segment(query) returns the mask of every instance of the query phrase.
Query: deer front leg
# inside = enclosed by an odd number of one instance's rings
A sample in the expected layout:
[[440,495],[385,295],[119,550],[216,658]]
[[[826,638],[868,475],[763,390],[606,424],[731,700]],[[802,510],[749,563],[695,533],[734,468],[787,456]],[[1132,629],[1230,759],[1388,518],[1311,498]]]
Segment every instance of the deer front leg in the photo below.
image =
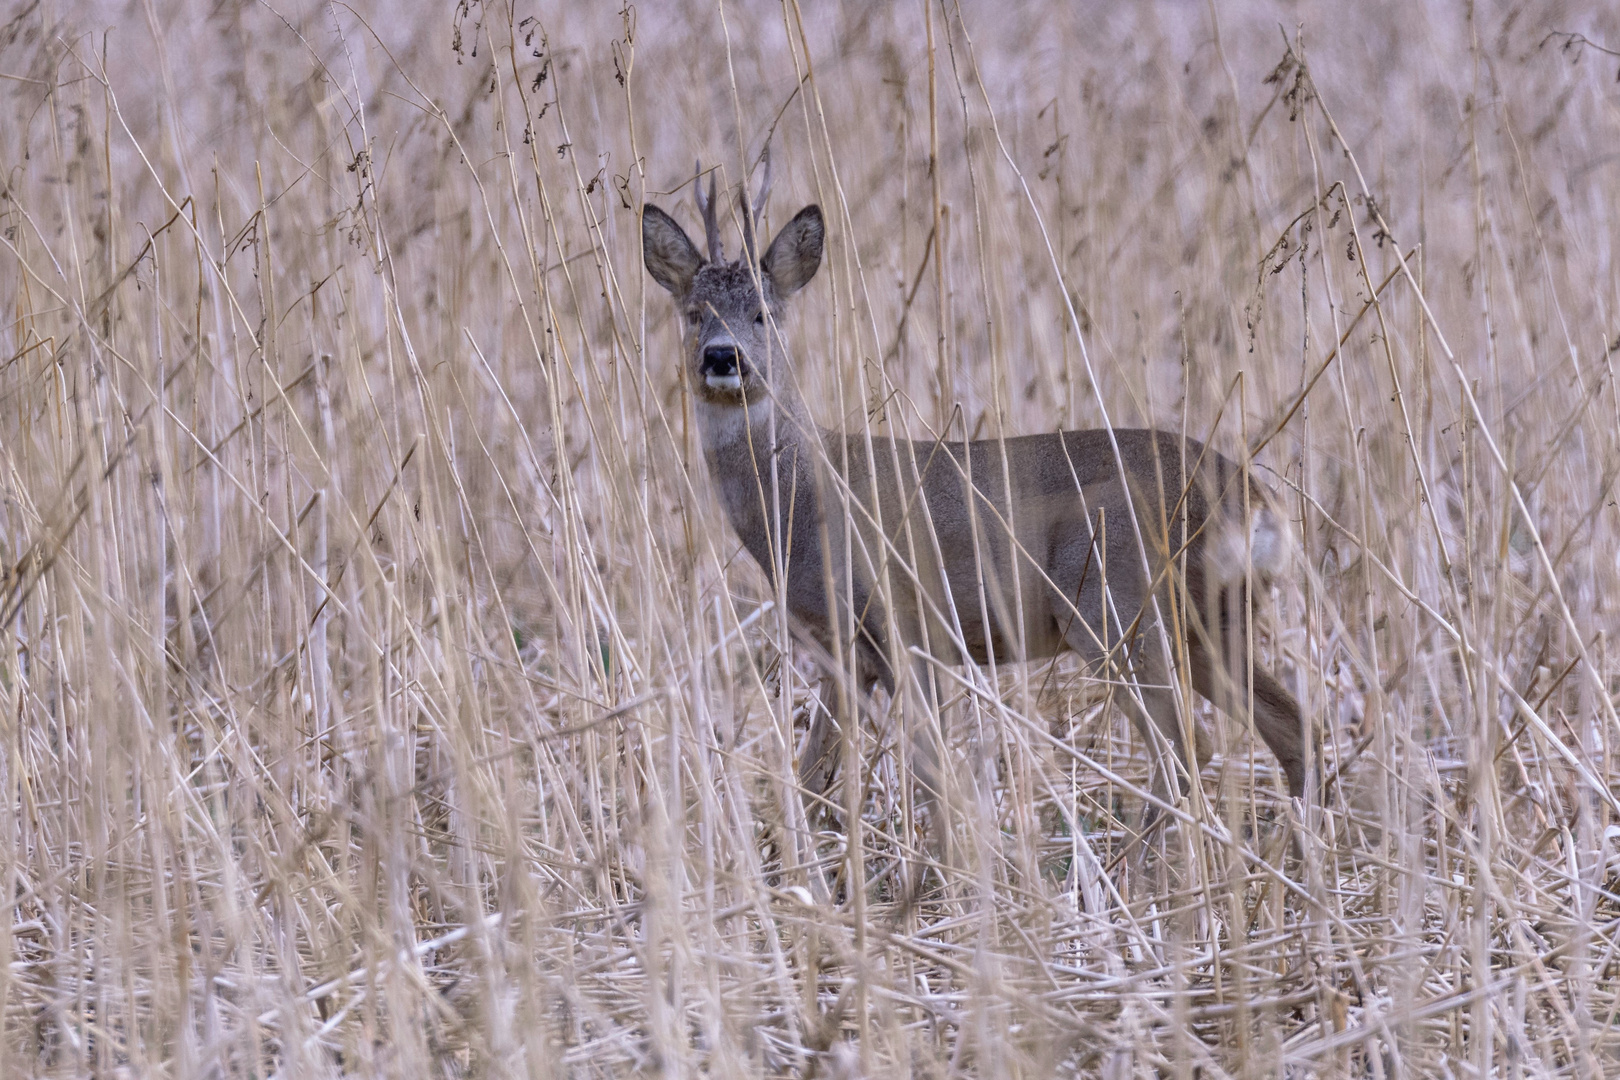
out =
[[892,693],[894,688],[887,659],[880,646],[881,636],[864,628],[853,643],[854,672],[836,670],[833,660],[834,653],[820,635],[807,634],[822,671],[822,677],[816,688],[817,707],[811,716],[809,729],[798,762],[798,778],[807,800],[806,811],[813,819],[817,809],[830,810],[835,807],[826,799],[842,757],[844,737],[869,706],[873,690],[880,685]]
[[915,697],[915,707],[903,705],[894,713],[904,728],[915,799],[915,808],[926,823],[926,831],[936,858],[946,865],[950,864],[948,808],[949,759],[946,750],[942,690],[934,678],[935,660],[917,655],[911,664],[911,675]]
[[809,728],[798,763],[799,782],[810,804],[806,809],[813,817],[815,804],[824,802],[840,761],[842,746],[842,731],[847,718],[836,715],[843,712],[844,695],[833,677],[825,677],[817,686]]

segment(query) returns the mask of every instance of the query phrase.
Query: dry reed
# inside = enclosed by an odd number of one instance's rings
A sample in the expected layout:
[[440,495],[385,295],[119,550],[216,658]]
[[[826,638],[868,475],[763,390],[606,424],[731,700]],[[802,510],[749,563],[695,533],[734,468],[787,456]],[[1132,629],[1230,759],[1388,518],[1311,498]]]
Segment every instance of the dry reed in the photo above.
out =
[[[1620,474],[1620,96],[1617,11],[1478,5],[649,4],[235,5],[155,0],[116,9],[31,1],[0,23],[0,358],[0,886],[11,899],[0,923],[0,1076],[1620,1076],[1620,815],[1616,815]],[[1243,450],[1294,511],[1297,567],[1266,603],[1265,648],[1326,732],[1322,805],[1291,809],[1266,754],[1230,723],[1186,813],[1125,856],[1146,758],[1098,686],[1066,663],[947,674],[959,859],[938,866],[914,826],[892,715],[863,728],[850,827],[806,833],[791,761],[814,687],[761,577],[725,524],[695,444],[669,302],[641,273],[637,213],[646,199],[695,221],[687,184],[695,155],[738,186],[771,140],[778,225],[804,201],[828,209],[830,257],[789,324],[821,423],[977,435],[1152,422]]]

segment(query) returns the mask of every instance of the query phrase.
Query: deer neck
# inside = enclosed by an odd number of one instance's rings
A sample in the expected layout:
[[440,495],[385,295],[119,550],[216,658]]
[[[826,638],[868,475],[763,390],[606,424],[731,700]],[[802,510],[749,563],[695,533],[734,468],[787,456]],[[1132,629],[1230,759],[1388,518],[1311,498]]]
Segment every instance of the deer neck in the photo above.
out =
[[[815,543],[820,532],[816,464],[822,449],[822,432],[815,426],[802,402],[767,398],[747,406],[698,401],[696,411],[707,463],[735,532],[768,575],[775,579],[774,564],[785,549],[776,540],[790,526],[793,564],[798,565],[805,545]],[[819,557],[806,563],[819,567]]]

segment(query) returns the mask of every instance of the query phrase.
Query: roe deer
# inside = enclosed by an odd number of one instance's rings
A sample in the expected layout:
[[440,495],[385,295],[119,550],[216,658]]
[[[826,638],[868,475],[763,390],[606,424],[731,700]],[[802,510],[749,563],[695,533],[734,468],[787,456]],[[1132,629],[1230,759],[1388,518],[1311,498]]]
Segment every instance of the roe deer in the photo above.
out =
[[[793,378],[781,326],[782,304],[812,279],[822,258],[826,227],[817,205],[803,208],[758,256],[755,237],[769,184],[768,177],[752,212],[741,196],[743,250],[736,262],[724,259],[711,177],[707,195],[696,185],[708,245],[706,258],[669,214],[648,203],[641,218],[645,268],[676,299],[684,324],[683,345],[705,457],[733,528],[774,585],[782,585],[791,624],[828,666],[852,670],[863,697],[880,684],[892,694],[907,667],[927,678],[927,657],[944,664],[1047,658],[1067,647],[1132,684],[1119,695],[1158,764],[1154,789],[1166,798],[1189,766],[1166,653],[1173,652],[1198,692],[1239,717],[1253,704],[1254,725],[1281,764],[1291,795],[1302,796],[1306,781],[1306,731],[1294,696],[1248,658],[1248,565],[1273,570],[1282,553],[1282,524],[1263,507],[1248,515],[1244,470],[1201,444],[1158,429],[1085,430],[969,442],[911,441],[824,430],[815,424]],[[824,711],[815,719],[798,767],[802,784],[816,796],[827,790],[840,751]],[[919,780],[939,798],[935,733],[919,744]]]

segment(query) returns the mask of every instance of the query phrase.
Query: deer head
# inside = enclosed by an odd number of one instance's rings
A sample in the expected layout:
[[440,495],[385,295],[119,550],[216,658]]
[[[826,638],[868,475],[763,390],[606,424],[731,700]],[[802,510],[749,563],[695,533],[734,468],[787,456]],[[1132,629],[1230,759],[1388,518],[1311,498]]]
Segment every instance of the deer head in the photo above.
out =
[[756,234],[772,179],[767,156],[764,181],[752,211],[745,192],[739,200],[744,244],[737,260],[726,261],[717,220],[714,180],[705,196],[700,175],[694,186],[705,226],[706,259],[672,217],[653,204],[645,206],[642,223],[645,266],[653,279],[672,294],[682,315],[684,353],[694,391],[700,400],[715,406],[755,404],[769,397],[771,358],[786,355],[775,326],[780,304],[810,281],[820,266],[826,230],[819,206],[806,206],[780,231],[761,257],[756,255]]

